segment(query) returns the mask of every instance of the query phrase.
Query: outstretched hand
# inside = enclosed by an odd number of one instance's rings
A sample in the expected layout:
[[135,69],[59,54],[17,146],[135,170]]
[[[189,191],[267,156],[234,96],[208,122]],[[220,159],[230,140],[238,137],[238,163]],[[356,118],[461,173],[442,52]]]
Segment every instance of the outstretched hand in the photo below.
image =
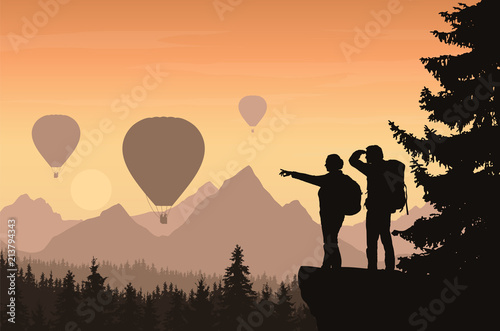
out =
[[279,169],[282,171],[279,174],[280,176],[285,177],[289,176],[293,173],[292,171],[288,171],[283,169]]

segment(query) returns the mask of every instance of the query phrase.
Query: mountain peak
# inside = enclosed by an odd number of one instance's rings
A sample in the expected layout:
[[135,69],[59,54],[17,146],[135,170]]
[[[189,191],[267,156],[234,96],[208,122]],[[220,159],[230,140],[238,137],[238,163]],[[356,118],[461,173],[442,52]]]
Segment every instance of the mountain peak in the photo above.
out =
[[21,201],[35,201],[27,194],[23,194],[19,196],[16,200],[16,202]]
[[126,211],[121,204],[117,204],[101,212],[100,216],[109,217],[107,216],[112,216],[113,218],[122,217],[130,217],[128,213]]
[[27,194],[23,194],[19,196],[14,203],[14,204],[19,203],[33,203],[33,202],[37,203],[41,205],[48,205],[48,204],[43,198],[39,198],[33,199]]
[[236,174],[235,176],[241,175],[252,176],[252,175],[256,177],[256,176],[251,166],[249,165],[248,165],[245,167]]
[[[47,201],[46,202],[43,198],[39,198],[33,199],[27,194],[21,194],[11,206],[22,206],[22,208],[40,208],[47,212],[48,213],[52,213],[54,212],[52,208]],[[60,215],[56,213],[59,217]]]
[[229,183],[238,183],[239,186],[243,183],[248,185],[248,183],[258,183],[261,187],[262,185],[260,181],[256,175],[251,167],[252,166],[246,166],[232,177],[224,181],[224,182],[220,189],[221,189],[229,185]]

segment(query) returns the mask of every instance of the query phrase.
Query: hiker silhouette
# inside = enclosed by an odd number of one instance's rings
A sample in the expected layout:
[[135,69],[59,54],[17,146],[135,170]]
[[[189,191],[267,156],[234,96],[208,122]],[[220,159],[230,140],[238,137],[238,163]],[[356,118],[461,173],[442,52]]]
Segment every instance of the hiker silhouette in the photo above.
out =
[[[367,177],[367,197],[365,204],[367,209],[366,220],[366,229],[367,247],[366,252],[369,270],[377,270],[377,249],[379,236],[384,247],[385,253],[385,266],[386,270],[394,270],[395,266],[395,255],[390,231],[391,215],[395,210],[391,200],[391,186],[386,175],[388,172],[388,161],[383,160],[383,151],[378,145],[372,145],[367,147],[366,151],[362,150],[358,150],[353,153],[348,162]],[[366,163],[359,159],[364,153],[366,156]]]
[[[358,185],[348,176],[341,171],[344,163],[342,159],[336,154],[331,154],[326,158],[325,166],[328,172],[327,174],[317,176],[291,171],[281,169],[280,175],[284,177],[288,176],[320,187],[318,192],[320,207],[320,213],[324,247],[324,256],[322,268],[327,269],[340,269],[342,264],[340,251],[338,245],[338,234],[344,220],[346,214],[355,214],[360,208],[359,203],[361,196],[361,192]],[[346,194],[345,190],[347,182],[354,186],[354,191],[359,190],[359,195],[356,208],[356,199],[354,199],[354,211],[346,211]],[[354,192],[355,196],[358,193]]]

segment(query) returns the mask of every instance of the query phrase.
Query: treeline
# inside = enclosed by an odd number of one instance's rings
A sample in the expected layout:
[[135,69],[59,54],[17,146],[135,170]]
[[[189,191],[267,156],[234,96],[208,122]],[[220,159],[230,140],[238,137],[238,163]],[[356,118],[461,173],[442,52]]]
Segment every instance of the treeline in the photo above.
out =
[[[208,274],[204,273],[200,270],[196,272],[190,271],[186,272],[182,272],[149,264],[143,259],[134,261],[116,264],[106,260],[99,261],[99,267],[100,273],[108,276],[108,282],[113,279],[116,280],[116,285],[120,290],[130,282],[136,288],[151,292],[155,289],[156,285],[161,284],[166,281],[168,285],[171,282],[187,292],[194,288],[197,280],[203,277],[207,283],[212,284],[221,280],[221,274]],[[70,263],[63,259],[58,261],[54,260],[48,261],[24,256],[17,259],[18,268],[27,269],[28,263],[33,271],[38,275],[42,273],[48,276],[51,272],[54,278],[64,278],[68,270],[72,271],[75,277],[76,283],[86,279],[90,265],[88,264],[78,264]],[[267,283],[274,288],[280,286],[276,276],[263,275],[250,275],[250,279],[256,288],[260,288]],[[286,284],[291,282],[291,279],[285,279]]]
[[[178,288],[187,291],[193,288],[195,283],[199,278],[203,277],[211,284],[215,281],[219,281],[221,277],[215,274],[209,275],[205,274],[200,271],[196,272],[183,272],[162,268],[158,268],[153,264],[147,264],[144,259],[118,264],[112,263],[106,260],[99,261],[99,271],[108,277],[108,282],[113,279],[115,283],[112,287],[124,288],[130,282],[135,287],[144,291],[153,291],[157,284],[161,284],[166,281],[176,284]],[[75,277],[76,283],[86,279],[90,265],[88,264],[73,264],[63,259],[59,261],[53,260],[48,262],[38,259],[23,257],[17,260],[18,268],[27,269],[28,263],[35,274],[39,274],[43,273],[48,276],[52,272],[54,278],[64,278],[68,270],[72,271]]]
[[[244,265],[242,248],[237,245],[231,255],[230,262],[222,279],[209,284],[203,275],[197,280],[194,288],[187,292],[178,288],[177,284],[164,282],[151,291],[136,289],[130,282],[120,291],[113,276],[101,275],[101,267],[96,258],[92,259],[88,276],[82,282],[77,282],[72,271],[68,270],[63,278],[54,277],[52,273],[47,274],[43,272],[36,278],[29,263],[25,269],[19,268],[16,274],[15,296],[9,293],[9,267],[3,253],[0,255],[1,279],[1,324],[7,330],[49,331],[54,330],[132,330],[136,331],[205,330],[316,330],[315,322],[306,305],[293,303],[292,297],[300,295],[296,277],[289,283],[282,282],[275,290],[267,283],[255,292],[248,266]],[[15,297],[15,309],[8,305],[11,297]]]

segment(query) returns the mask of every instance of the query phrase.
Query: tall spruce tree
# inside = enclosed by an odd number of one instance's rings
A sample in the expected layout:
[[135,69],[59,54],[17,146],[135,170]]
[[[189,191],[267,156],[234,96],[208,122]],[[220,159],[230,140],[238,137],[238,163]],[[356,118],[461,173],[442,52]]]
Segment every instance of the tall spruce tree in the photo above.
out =
[[94,256],[91,261],[91,266],[89,267],[91,274],[87,277],[87,281],[83,282],[82,294],[85,295],[95,297],[100,293],[98,292],[105,290],[104,282],[108,277],[102,277],[98,272],[99,264],[97,264],[97,260]]
[[273,292],[267,281],[263,286],[263,287],[260,293],[260,301],[258,304],[259,310],[263,315],[264,320],[263,321],[262,326],[259,327],[259,331],[272,331],[276,330],[277,324],[277,319],[275,310],[276,308],[276,302],[273,302]]
[[107,291],[104,283],[107,277],[102,277],[98,271],[99,265],[96,258],[94,256],[91,261],[91,266],[89,267],[91,274],[87,276],[87,280],[82,283],[82,296],[84,300],[82,304],[84,308],[81,310],[85,312],[85,325],[82,326],[82,330],[90,330],[95,331],[102,330],[106,330],[111,323],[110,304],[113,299],[111,291]]
[[79,294],[76,290],[75,285],[74,275],[69,269],[66,275],[62,282],[62,287],[58,293],[55,310],[55,330],[62,330],[75,328],[81,325],[81,317],[77,313],[77,308],[80,298]]
[[221,313],[223,329],[232,330],[236,329],[240,319],[246,319],[249,314],[254,308],[253,304],[256,299],[256,292],[253,291],[252,284],[248,276],[250,276],[249,267],[243,264],[244,260],[243,249],[238,245],[236,245],[231,257],[232,264],[227,268],[223,280],[223,294],[222,299],[223,309]]
[[25,282],[26,288],[28,288],[31,290],[35,288],[36,286],[36,281],[35,276],[32,271],[32,268],[30,263],[28,263],[25,275]]
[[[475,5],[469,6],[462,3],[451,12],[439,13],[452,28],[450,32],[432,31],[433,35],[442,42],[464,48],[467,52],[457,55],[445,55],[420,59],[426,69],[440,82],[441,90],[434,94],[427,86],[422,89],[420,103],[422,109],[430,113],[428,117],[430,122],[445,124],[439,128],[424,127],[425,137],[419,138],[389,121],[395,138],[413,158],[411,165],[416,184],[424,189],[424,199],[435,207],[439,213],[416,220],[412,226],[398,235],[419,247],[426,252],[401,259],[398,267],[408,272],[419,272],[437,275],[456,274],[460,272],[474,273],[479,268],[493,263],[494,222],[498,222],[498,190],[500,186],[500,151],[499,104],[497,88],[500,84],[500,53],[497,49],[499,32],[498,17],[500,2],[496,0],[483,0]],[[428,164],[440,165],[431,171]]]
[[138,295],[136,290],[131,283],[128,283],[123,292],[122,299],[120,305],[118,309],[118,325],[121,330],[134,330],[138,331],[142,330],[140,323],[142,319],[143,314],[140,299],[141,299]]
[[275,329],[284,330],[294,330],[297,325],[297,319],[295,313],[294,305],[291,301],[290,287],[283,282],[281,282],[278,290],[276,294],[278,301],[277,305],[275,307],[275,320],[276,322]]

